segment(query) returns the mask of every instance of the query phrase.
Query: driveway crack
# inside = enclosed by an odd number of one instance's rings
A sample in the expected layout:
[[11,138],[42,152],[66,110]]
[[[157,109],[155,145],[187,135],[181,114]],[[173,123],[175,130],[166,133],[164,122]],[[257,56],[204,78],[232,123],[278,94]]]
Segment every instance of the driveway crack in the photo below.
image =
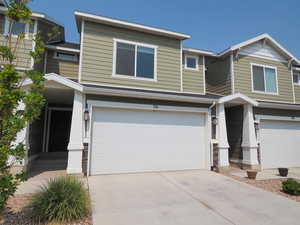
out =
[[228,222],[234,225],[238,225],[237,224],[233,222],[230,218],[228,218],[222,214],[206,202],[193,195],[192,193],[187,190],[179,184],[176,182],[175,182],[168,177],[166,176],[162,173],[157,173],[169,183],[178,189],[182,191],[194,200],[202,205],[224,219]]

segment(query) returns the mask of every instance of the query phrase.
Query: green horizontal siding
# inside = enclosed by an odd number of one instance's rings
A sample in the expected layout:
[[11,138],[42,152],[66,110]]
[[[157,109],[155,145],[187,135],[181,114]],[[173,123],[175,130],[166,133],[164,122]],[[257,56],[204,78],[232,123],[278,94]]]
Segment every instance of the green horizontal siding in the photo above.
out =
[[[84,82],[90,82],[102,84],[109,84],[121,86],[127,86],[143,88],[168,90],[175,91],[180,91],[181,87],[181,77],[180,68],[181,64],[180,49],[180,41],[168,38],[153,35],[135,31],[130,31],[125,29],[108,26],[86,21],[84,30],[82,66],[81,80]],[[157,53],[157,82],[130,79],[126,78],[118,78],[112,77],[113,67],[113,38],[150,44],[158,46]]]
[[300,104],[300,85],[296,85],[295,83],[294,87],[295,93],[295,99],[296,103]]
[[204,76],[203,70],[204,68],[203,62],[203,58],[201,55],[198,60],[198,69],[197,71],[193,70],[185,69],[185,66],[183,62],[183,71],[182,69],[183,75],[183,91],[185,92],[198,93],[202,94],[205,93]]
[[206,57],[206,65],[207,69],[206,74],[206,88],[207,92],[212,93],[224,95],[230,95],[231,93],[231,89],[230,60],[230,56],[227,57],[222,59],[218,59],[210,57]]
[[78,79],[79,63],[80,62],[76,62],[61,60],[57,60],[59,59],[54,58],[54,52],[52,51],[48,51],[47,58],[47,62],[46,73],[56,73],[62,76],[70,78]]
[[[255,57],[245,56],[239,56],[239,59],[234,61],[235,93],[242,93],[250,97],[261,100],[277,101],[286,102],[293,102],[293,92],[291,72],[288,68],[287,63],[269,60]],[[252,92],[251,63],[255,63],[265,65],[272,66],[277,68],[278,90],[279,94],[277,95],[264,94]]]

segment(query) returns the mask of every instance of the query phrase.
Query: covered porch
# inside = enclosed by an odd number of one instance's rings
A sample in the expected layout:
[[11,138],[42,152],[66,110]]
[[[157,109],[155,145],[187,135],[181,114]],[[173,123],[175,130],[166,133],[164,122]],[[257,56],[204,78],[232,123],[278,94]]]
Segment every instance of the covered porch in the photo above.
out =
[[256,129],[253,111],[253,107],[258,106],[258,102],[242,94],[238,93],[233,95],[223,97],[219,99],[216,105],[215,115],[213,120],[213,124],[215,132],[212,145],[213,153],[213,165],[218,171],[226,170],[231,166],[237,166],[243,169],[253,168],[254,169],[260,169],[260,159],[259,148],[257,140],[257,131]]

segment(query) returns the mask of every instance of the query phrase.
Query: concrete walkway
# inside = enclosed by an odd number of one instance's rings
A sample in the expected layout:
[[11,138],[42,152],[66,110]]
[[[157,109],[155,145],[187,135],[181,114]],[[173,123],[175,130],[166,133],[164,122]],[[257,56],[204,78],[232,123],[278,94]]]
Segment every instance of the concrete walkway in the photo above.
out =
[[225,225],[231,224],[242,225],[274,225],[299,224],[300,218],[300,204],[295,201],[290,200],[278,195],[264,191],[213,172],[203,171],[190,171],[186,172],[149,173],[141,174],[112,175],[100,176],[93,176],[88,179],[93,208],[93,219],[94,225],[131,225],[135,224],[140,225]]

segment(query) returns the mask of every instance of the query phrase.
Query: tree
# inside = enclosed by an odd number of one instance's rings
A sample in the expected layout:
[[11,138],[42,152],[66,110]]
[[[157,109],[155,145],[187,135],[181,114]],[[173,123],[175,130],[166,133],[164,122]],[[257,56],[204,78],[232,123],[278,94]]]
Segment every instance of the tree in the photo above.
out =
[[[20,72],[16,70],[16,63],[17,59],[16,54],[25,35],[20,33],[16,38],[12,34],[12,27],[14,23],[23,22],[32,23],[31,17],[32,12],[28,5],[29,0],[10,0],[6,14],[10,21],[9,30],[5,44],[0,46],[0,62],[1,66],[0,71],[0,212],[3,210],[9,197],[14,194],[19,184],[26,179],[25,170],[14,174],[10,171],[14,163],[21,163],[26,155],[26,147],[21,143],[16,143],[17,134],[40,116],[44,103],[44,99],[42,93],[44,79],[43,74],[32,69]],[[40,61],[40,57],[44,50],[44,44],[40,37],[39,33],[32,38],[36,44],[34,50],[29,53],[29,56],[32,57],[35,63]],[[32,85],[25,89],[22,85],[25,80],[31,80]],[[13,164],[9,159],[13,158]],[[21,105],[25,107],[18,107]]]

